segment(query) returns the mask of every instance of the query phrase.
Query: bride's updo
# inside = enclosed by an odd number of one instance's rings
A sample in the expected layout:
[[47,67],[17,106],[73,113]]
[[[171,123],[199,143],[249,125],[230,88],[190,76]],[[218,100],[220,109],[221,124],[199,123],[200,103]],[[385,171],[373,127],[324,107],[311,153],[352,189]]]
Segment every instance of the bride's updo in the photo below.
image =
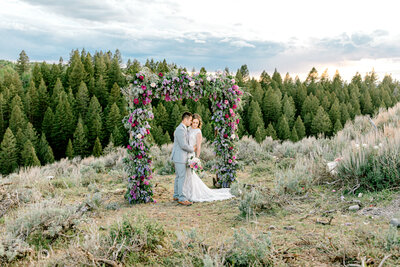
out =
[[201,117],[199,114],[193,114],[192,121],[195,119],[197,119],[199,122],[198,128],[201,129],[203,124]]

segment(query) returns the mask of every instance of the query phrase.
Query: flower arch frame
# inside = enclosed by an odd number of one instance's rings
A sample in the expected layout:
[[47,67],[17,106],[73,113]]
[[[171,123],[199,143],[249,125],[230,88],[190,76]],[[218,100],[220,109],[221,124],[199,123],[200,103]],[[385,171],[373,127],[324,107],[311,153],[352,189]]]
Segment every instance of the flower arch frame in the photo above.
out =
[[214,149],[217,159],[212,169],[216,172],[218,180],[222,187],[229,187],[236,177],[238,167],[236,157],[236,144],[238,137],[236,133],[240,120],[235,112],[241,100],[242,92],[231,75],[219,72],[213,75],[197,74],[190,75],[182,70],[174,70],[167,73],[153,73],[148,68],[144,68],[133,77],[129,77],[130,81],[128,86],[121,89],[128,102],[128,114],[123,120],[124,126],[129,132],[129,143],[127,147],[127,155],[124,159],[124,167],[128,174],[128,186],[125,198],[132,204],[154,202],[151,181],[153,173],[151,165],[150,144],[147,137],[150,133],[150,122],[154,117],[151,102],[155,98],[167,101],[176,101],[186,99],[197,101],[201,98],[210,98],[212,105],[212,124],[215,131]]

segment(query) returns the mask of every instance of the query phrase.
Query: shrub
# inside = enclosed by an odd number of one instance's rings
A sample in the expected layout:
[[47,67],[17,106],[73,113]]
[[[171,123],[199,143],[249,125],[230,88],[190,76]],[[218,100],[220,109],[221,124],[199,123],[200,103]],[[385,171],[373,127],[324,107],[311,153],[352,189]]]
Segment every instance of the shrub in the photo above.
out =
[[299,158],[295,160],[295,166],[287,169],[282,170],[278,170],[275,174],[276,178],[276,191],[280,194],[300,194],[305,192],[308,189],[306,188],[311,186],[313,180],[312,169],[313,169],[312,164],[312,160],[304,158]]
[[233,266],[273,266],[273,263],[271,249],[272,243],[268,236],[262,233],[261,233],[254,237],[243,228],[234,233],[231,247],[227,253],[226,257],[226,261]]

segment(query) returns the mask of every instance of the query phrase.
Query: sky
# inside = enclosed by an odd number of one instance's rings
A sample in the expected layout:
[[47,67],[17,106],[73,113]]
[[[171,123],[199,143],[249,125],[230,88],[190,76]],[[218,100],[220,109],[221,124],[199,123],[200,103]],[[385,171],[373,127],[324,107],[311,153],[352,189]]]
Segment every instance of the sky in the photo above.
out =
[[394,79],[400,80],[400,30],[398,16],[400,2],[396,1],[344,0],[326,1],[308,0],[273,0],[203,0],[199,1],[185,0],[73,0],[66,1],[54,0],[0,0],[0,59],[16,60],[21,50],[25,50],[31,61],[39,61],[56,62],[61,56],[67,61],[71,50],[84,48],[92,54],[96,51],[120,50],[124,61],[135,58],[144,63],[147,58],[158,60],[165,59],[189,70],[204,67],[209,71],[223,70],[226,66],[234,73],[242,64],[247,64],[250,74],[257,78],[264,69],[271,75],[276,68],[282,75],[289,73],[293,78],[297,75],[303,80],[314,66],[320,74],[327,69],[331,79],[337,69],[343,79],[350,80],[357,71],[363,76],[374,69],[380,79],[390,73]]

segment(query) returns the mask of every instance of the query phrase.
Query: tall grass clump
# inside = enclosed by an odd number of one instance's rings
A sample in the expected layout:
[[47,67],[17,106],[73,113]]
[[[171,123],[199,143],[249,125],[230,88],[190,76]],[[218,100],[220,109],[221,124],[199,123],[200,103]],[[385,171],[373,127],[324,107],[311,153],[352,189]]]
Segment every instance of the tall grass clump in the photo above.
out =
[[351,143],[349,147],[343,151],[342,159],[339,163],[337,168],[338,176],[344,189],[353,192],[357,190],[366,191],[380,191],[384,189],[394,189],[399,188],[400,180],[400,127],[384,126],[382,130],[378,132],[372,132],[359,138]]

